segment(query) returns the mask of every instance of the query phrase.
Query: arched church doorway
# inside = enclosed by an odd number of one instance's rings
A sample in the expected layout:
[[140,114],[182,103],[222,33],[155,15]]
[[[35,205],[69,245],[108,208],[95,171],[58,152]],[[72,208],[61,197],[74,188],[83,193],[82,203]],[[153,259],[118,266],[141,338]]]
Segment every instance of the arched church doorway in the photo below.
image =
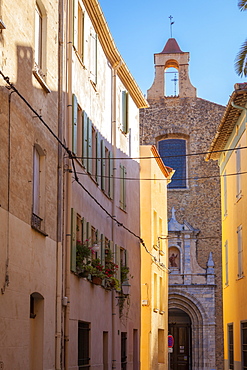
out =
[[168,326],[169,334],[173,335],[174,341],[173,352],[169,354],[170,358],[170,370],[192,370],[192,346],[191,324],[191,320],[188,314],[180,309],[173,308],[169,309],[168,320]]

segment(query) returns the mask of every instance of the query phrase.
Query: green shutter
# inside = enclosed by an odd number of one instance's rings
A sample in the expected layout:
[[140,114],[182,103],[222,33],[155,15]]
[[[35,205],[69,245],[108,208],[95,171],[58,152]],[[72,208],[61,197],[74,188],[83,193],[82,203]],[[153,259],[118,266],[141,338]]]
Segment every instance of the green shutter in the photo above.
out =
[[88,132],[87,134],[88,128],[88,119],[87,115],[85,111],[83,111],[83,117],[82,124],[83,122],[82,137],[82,163],[83,165],[86,169],[87,171],[87,166],[88,148]]
[[85,218],[82,218],[82,240],[84,243],[87,239],[87,222]]
[[121,264],[120,251],[120,247],[116,244],[115,244],[114,261],[119,267],[116,274],[116,277],[119,281],[121,284]]
[[78,109],[77,98],[73,93],[72,100],[72,150],[74,154],[77,154],[77,115]]
[[97,228],[96,233],[96,242],[99,247],[99,251],[97,253],[97,258],[99,258],[101,262],[102,258],[102,254],[101,245],[101,236],[99,231]]
[[120,207],[121,209],[126,210],[126,175],[127,173],[125,167],[120,164]]
[[71,264],[71,270],[74,272],[76,272],[76,230],[77,214],[73,208],[71,210],[71,256],[70,260]]
[[114,170],[113,169],[113,156],[111,150],[109,153],[109,196],[112,200],[113,198],[113,190],[114,192],[113,186],[114,182],[113,181]]
[[88,152],[87,157],[88,155],[87,164],[87,170],[91,175],[92,173],[92,160],[93,162],[92,155],[93,157],[92,148],[92,122],[88,117],[88,126],[87,133],[88,143],[87,141],[88,147]]
[[99,185],[101,181],[101,139],[100,134],[97,130],[96,135],[96,168],[96,180]]
[[101,240],[101,262],[104,267],[105,265],[105,237],[102,233],[100,238]]
[[92,234],[91,223],[87,222],[87,235],[88,245],[91,246],[91,241],[92,243],[91,238]]
[[106,182],[105,175],[105,146],[103,138],[101,141],[101,189],[104,190],[105,190],[105,180]]

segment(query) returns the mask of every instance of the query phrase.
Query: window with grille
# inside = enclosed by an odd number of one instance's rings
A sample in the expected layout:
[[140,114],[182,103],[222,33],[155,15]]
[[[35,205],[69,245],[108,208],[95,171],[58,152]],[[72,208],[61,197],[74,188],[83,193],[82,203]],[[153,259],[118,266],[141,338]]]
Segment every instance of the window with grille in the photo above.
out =
[[241,327],[242,345],[242,368],[243,370],[247,369],[247,322],[243,322],[241,323]]
[[86,322],[80,322],[79,320],[78,325],[78,369],[81,370],[89,370],[90,368],[90,324]]
[[186,183],[186,177],[187,173],[186,166],[186,140],[182,139],[166,139],[158,142],[158,150],[161,157],[165,165],[174,168],[175,172],[172,178],[172,181],[168,184],[168,188],[172,189],[181,188],[186,188],[187,184]]
[[229,366],[229,370],[234,370],[234,346],[233,329],[233,324],[228,324],[228,356]]

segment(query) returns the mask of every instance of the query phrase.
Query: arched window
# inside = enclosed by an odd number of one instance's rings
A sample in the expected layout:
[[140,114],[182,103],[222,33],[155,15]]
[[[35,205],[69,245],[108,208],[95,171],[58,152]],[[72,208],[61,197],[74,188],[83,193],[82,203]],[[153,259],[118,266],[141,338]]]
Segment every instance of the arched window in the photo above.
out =
[[165,74],[164,78],[165,82],[164,85],[165,89],[164,94],[166,97],[171,96],[178,96],[179,94],[179,76],[178,69],[174,67],[170,67],[170,68],[165,69]]
[[187,171],[186,164],[186,139],[165,139],[158,142],[158,150],[161,157],[165,165],[174,168],[175,172],[172,178],[172,181],[168,184],[168,188],[172,189],[181,188],[186,188],[186,175]]

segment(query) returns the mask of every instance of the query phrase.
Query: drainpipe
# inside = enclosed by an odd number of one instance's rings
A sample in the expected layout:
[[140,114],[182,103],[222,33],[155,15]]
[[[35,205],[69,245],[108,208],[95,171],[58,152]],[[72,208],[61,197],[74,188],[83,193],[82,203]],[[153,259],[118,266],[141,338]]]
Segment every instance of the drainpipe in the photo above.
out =
[[[66,304],[64,307],[65,311],[64,328],[64,369],[67,370],[69,369],[69,331],[70,309],[70,257],[71,235],[71,218],[72,196],[72,177],[71,164],[69,158],[67,161],[66,175],[65,179],[66,183],[65,217],[66,221],[65,223],[66,227],[65,244],[64,257],[65,279],[65,290]],[[67,98],[66,102],[68,107],[67,112],[67,118],[68,126],[66,127],[67,131],[65,133],[66,140],[68,148],[72,148],[72,40],[72,26],[73,22],[72,18],[73,12],[73,0],[68,0],[67,18],[67,28],[66,30],[67,34],[66,43],[67,41],[66,52],[66,77],[67,84],[66,88]]]
[[[112,67],[112,81],[111,85],[112,97],[112,126],[111,140],[113,155],[113,189],[112,212],[112,216],[116,215],[115,214],[116,207],[115,186],[116,162],[116,134],[117,130],[116,119],[116,103],[117,89],[116,85],[117,73],[118,69],[123,65],[121,60]],[[116,320],[116,303],[115,292],[116,291],[112,290],[112,369],[116,369],[117,366],[116,361],[116,349],[115,345],[117,338],[115,340]],[[113,245],[115,245],[115,227],[116,223],[112,218],[112,237]]]
[[245,110],[245,116],[247,112],[247,108],[239,106],[235,104],[233,103],[235,102],[231,102],[231,104],[234,108],[242,110]]
[[[63,279],[62,260],[62,247],[63,203],[63,151],[61,145],[58,143],[58,154],[57,193],[57,241],[56,278],[56,324],[55,347],[55,366],[56,370],[61,370],[62,337],[62,283]],[[59,27],[58,32],[59,41],[58,48],[58,136],[61,142],[63,139],[63,124],[64,120],[63,107],[63,59],[64,37],[63,33],[64,31],[63,24],[64,4],[63,0],[60,0],[58,6],[58,14],[59,18],[58,27]]]

